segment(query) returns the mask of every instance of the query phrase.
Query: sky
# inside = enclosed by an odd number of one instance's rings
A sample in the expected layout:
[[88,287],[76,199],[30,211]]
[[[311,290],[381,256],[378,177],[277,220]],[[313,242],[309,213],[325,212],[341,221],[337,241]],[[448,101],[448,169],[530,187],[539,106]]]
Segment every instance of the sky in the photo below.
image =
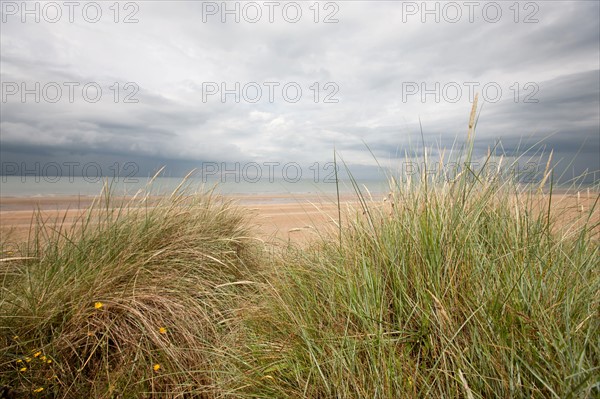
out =
[[474,147],[479,160],[494,146],[509,159],[553,153],[553,161],[567,177],[600,170],[600,4],[596,1],[530,1],[466,2],[348,1],[248,2],[154,1],[38,2],[2,1],[0,78],[2,83],[0,122],[0,152],[3,174],[52,173],[132,173],[143,177],[166,165],[166,175],[179,176],[194,168],[238,170],[242,173],[287,174],[286,165],[293,164],[293,171],[311,177],[316,169],[325,173],[335,151],[357,176],[372,177],[379,165],[395,168],[407,160],[406,154],[423,154],[423,145],[434,155],[464,143],[474,93],[479,93],[479,116]]

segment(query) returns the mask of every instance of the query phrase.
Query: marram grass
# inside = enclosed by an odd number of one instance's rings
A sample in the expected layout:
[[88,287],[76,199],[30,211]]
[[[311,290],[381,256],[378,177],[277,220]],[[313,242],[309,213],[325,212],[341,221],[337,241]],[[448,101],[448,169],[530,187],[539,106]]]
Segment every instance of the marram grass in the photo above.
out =
[[600,396],[600,222],[597,193],[587,210],[563,221],[553,197],[539,189],[552,179],[524,186],[498,176],[485,177],[472,170],[452,180],[392,181],[385,207],[359,194],[358,209],[340,210],[337,222],[343,227],[321,232],[320,238],[306,246],[268,247],[257,239],[244,210],[209,194],[185,195],[183,190],[153,202],[144,197],[113,207],[109,196],[99,201],[72,228],[54,227],[39,217],[20,253],[0,261],[0,380],[3,394],[15,393],[24,397],[81,398],[192,398],[590,398]]
[[[385,207],[372,203],[354,182],[359,206],[344,219],[339,215],[337,224],[345,226],[305,248],[287,247],[276,260],[259,299],[259,307],[247,317],[247,344],[238,347],[239,393],[249,397],[366,398],[581,398],[600,397],[600,217],[597,188],[587,211],[565,213],[552,194],[552,172],[549,160],[541,182],[522,185],[519,180],[483,169],[467,169],[455,177],[422,175],[412,181],[390,178],[390,193]],[[467,148],[458,155],[458,162],[470,166],[475,122],[475,104],[470,118]]]
[[116,208],[112,207],[110,198],[101,198],[72,228],[52,227],[39,218],[32,237],[16,260],[5,259],[2,263],[2,290],[0,294],[0,377],[2,384],[26,396],[38,389],[37,396],[77,398],[88,397],[181,397],[183,393],[212,396],[219,392],[213,382],[219,379],[222,338],[241,319],[238,315],[243,305],[239,299],[252,290],[250,278],[257,274],[259,262],[253,249],[257,241],[249,237],[248,220],[239,209],[209,194],[189,197],[176,193],[147,205],[149,198],[135,199]]
[[[600,394],[600,312],[599,242],[589,225],[580,226],[577,235],[549,231],[545,214],[520,204],[514,197],[523,195],[489,187],[472,191],[464,203],[451,191],[432,189],[424,206],[424,191],[399,192],[393,209],[370,209],[370,216],[360,210],[344,232],[341,246],[331,238],[304,251],[291,248],[281,256],[279,266],[273,269],[263,307],[249,319],[256,338],[240,356],[253,359],[252,367],[243,370],[250,375],[248,396],[272,397],[371,398],[433,397],[442,398],[569,398],[593,397]],[[595,210],[595,229],[599,219]]]

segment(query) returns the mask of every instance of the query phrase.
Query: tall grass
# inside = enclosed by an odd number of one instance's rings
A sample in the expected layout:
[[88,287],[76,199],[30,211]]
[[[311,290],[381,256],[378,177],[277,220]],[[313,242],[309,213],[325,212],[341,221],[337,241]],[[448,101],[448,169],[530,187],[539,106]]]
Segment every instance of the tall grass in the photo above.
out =
[[[585,211],[562,216],[552,194],[552,171],[548,165],[541,182],[524,185],[499,173],[465,168],[457,177],[423,175],[409,181],[390,176],[390,193],[385,204],[365,196],[356,181],[358,207],[344,210],[338,200],[337,225],[307,246],[262,247],[243,210],[210,194],[187,196],[181,191],[153,202],[146,196],[115,207],[108,196],[98,201],[70,230],[37,219],[29,241],[16,256],[0,261],[2,280],[0,295],[0,378],[6,392],[61,398],[99,397],[398,398],[583,398],[600,396],[600,222],[597,193]],[[470,119],[467,146],[455,159],[468,165],[471,159],[475,121],[475,106]]]
[[[552,211],[551,192],[542,189],[552,171],[548,168],[541,183],[524,185],[499,173],[483,176],[482,170],[467,169],[454,179],[423,175],[409,183],[393,178],[387,207],[377,206],[361,193],[358,206],[339,240],[333,234],[308,249],[288,248],[272,272],[260,311],[248,319],[254,336],[239,357],[245,359],[240,375],[247,378],[247,397],[368,398],[434,397],[441,398],[578,398],[600,396],[600,273],[598,196],[588,211],[557,226],[557,213]],[[473,140],[458,159],[469,166]],[[475,111],[470,120],[469,136],[473,136]]]
[[251,380],[263,382],[259,393],[264,397],[465,397],[469,398],[512,397],[591,397],[599,394],[600,357],[599,324],[600,287],[598,243],[583,228],[573,240],[548,231],[546,216],[539,212],[525,211],[513,196],[488,188],[470,194],[464,204],[451,192],[429,192],[428,207],[423,206],[425,193],[411,191],[403,193],[391,215],[371,209],[372,224],[360,212],[346,232],[341,249],[335,241],[321,243],[305,252],[290,250],[282,257],[280,267],[274,269],[270,291],[264,298],[264,308],[255,315],[253,326],[258,331],[260,350],[244,354],[255,360]]
[[238,321],[241,302],[237,299],[252,288],[248,279],[257,273],[259,264],[247,219],[241,210],[209,193],[190,197],[176,191],[172,196],[157,200],[144,196],[115,207],[107,192],[71,227],[47,222],[39,215],[29,242],[21,250],[20,256],[2,261],[2,290],[0,294],[0,377],[3,384],[24,395],[35,393],[42,397],[143,397],[151,392],[154,396],[180,397],[184,393],[214,396],[221,360],[222,338]]

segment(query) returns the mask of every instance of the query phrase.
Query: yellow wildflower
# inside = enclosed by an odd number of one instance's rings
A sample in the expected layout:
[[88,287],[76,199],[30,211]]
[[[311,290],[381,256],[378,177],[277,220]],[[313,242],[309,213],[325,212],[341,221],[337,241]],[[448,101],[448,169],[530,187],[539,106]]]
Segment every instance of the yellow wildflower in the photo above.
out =
[[25,361],[28,362],[32,361],[31,360],[31,358],[29,357],[25,357]]
[[160,364],[156,364],[153,366],[153,370],[156,372],[158,372],[159,371],[161,367]]
[[164,327],[160,327],[159,329],[159,333],[161,334],[165,334],[167,333],[167,329]]
[[44,388],[42,387],[40,387],[38,388],[33,391],[34,393],[38,393],[44,390]]
[[95,302],[94,307],[99,310],[100,309],[104,306],[102,302]]
[[20,363],[22,363],[22,361],[23,360],[19,359],[15,362]]
[[41,362],[42,361],[46,361],[46,359],[47,359],[45,355],[44,355],[40,357]]
[[23,372],[27,371],[27,367],[23,367],[18,371]]
[[39,351],[37,352],[33,355],[35,358],[39,357],[42,353],[43,352]]

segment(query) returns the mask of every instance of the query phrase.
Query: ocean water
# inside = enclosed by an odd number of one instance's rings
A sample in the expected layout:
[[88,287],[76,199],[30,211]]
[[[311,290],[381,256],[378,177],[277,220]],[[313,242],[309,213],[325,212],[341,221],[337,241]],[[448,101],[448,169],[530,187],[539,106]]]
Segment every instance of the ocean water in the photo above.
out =
[[[106,178],[102,179],[77,177],[0,176],[0,196],[11,197],[95,196],[101,193],[105,185],[109,186],[113,194],[119,196],[131,196],[142,190],[157,195],[172,193],[183,181],[182,177],[158,177],[150,184],[150,178]],[[213,189],[218,193],[232,195],[255,195],[316,194],[336,194],[336,182],[315,181],[308,179],[302,179],[298,181],[279,179],[261,179],[255,182],[242,179],[237,180],[231,179],[226,180],[191,178],[182,183],[189,192],[201,192]],[[379,194],[388,192],[386,180],[358,180],[359,188],[364,193]],[[339,181],[339,191],[344,194],[351,194],[355,192],[350,181]]]

